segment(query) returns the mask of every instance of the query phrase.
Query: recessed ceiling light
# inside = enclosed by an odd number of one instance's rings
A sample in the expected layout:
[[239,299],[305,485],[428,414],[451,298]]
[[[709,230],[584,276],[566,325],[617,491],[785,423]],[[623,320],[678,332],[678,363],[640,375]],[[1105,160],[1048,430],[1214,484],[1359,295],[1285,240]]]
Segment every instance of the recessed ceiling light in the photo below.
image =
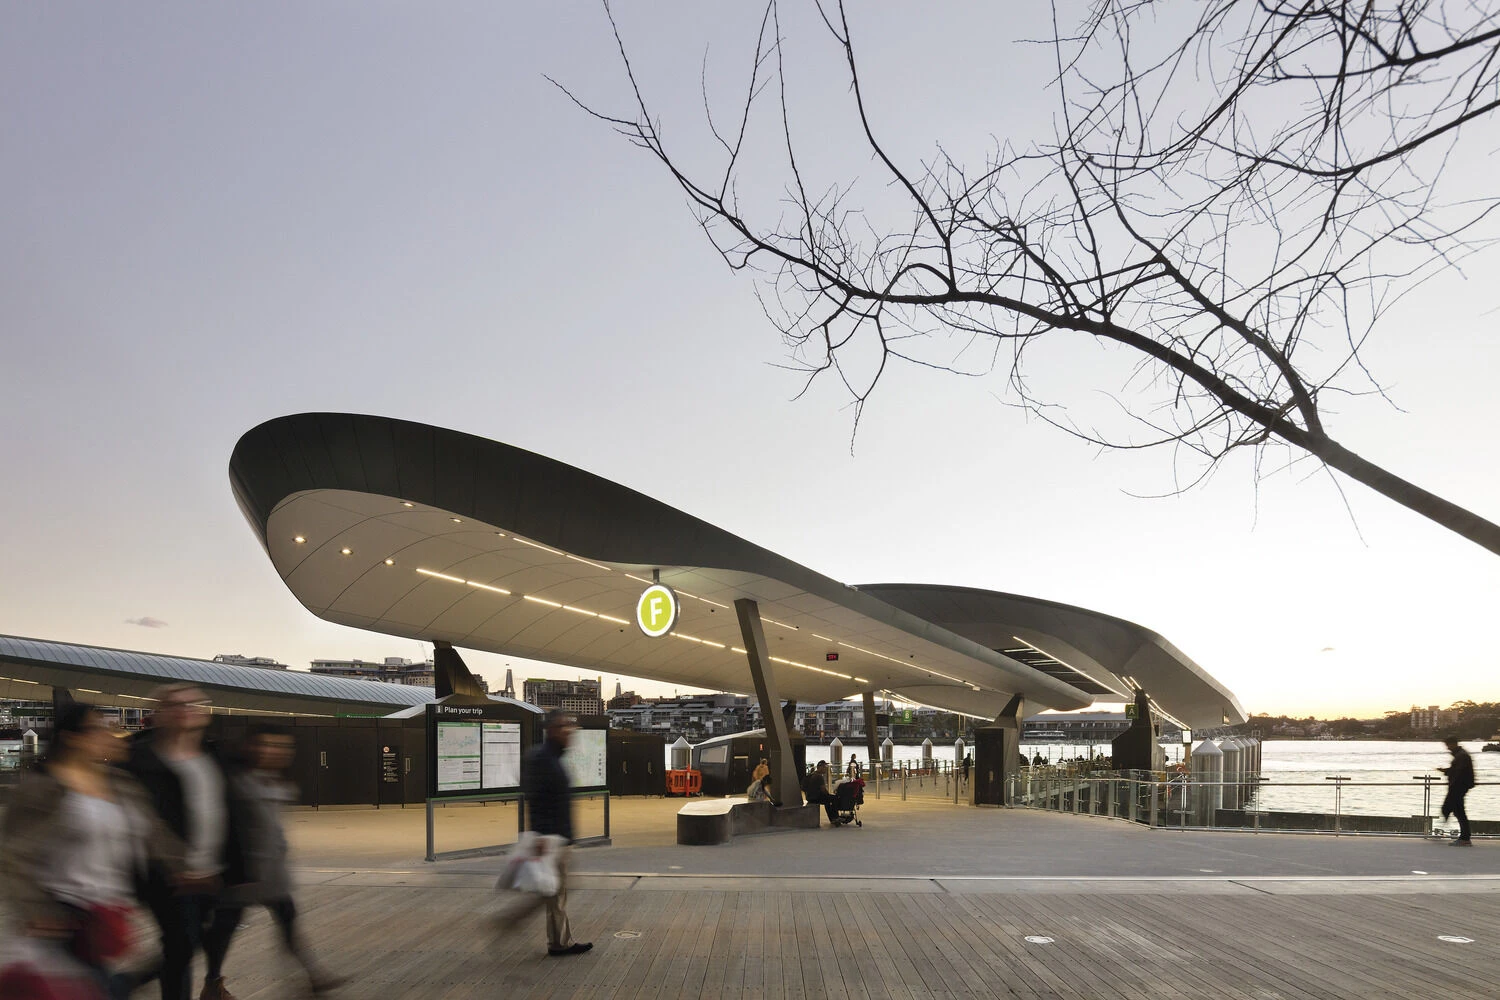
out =
[[413,508],[414,504],[411,502],[403,501],[402,506],[409,508]]
[[393,566],[395,564],[394,559],[388,558],[384,560],[385,565],[389,566]]
[[454,523],[462,523],[461,519],[457,517],[450,517],[450,521]]
[[341,549],[341,555],[347,556],[352,554],[352,549],[345,547]]
[[306,539],[303,535],[298,535],[294,537],[294,543],[301,544],[305,543]]

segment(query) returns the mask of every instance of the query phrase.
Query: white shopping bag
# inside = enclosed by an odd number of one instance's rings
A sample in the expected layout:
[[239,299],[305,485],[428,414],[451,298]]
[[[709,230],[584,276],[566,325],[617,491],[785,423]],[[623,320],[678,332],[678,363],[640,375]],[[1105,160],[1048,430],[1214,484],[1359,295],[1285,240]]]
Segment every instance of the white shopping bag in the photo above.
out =
[[527,830],[522,834],[508,856],[507,863],[497,884],[498,890],[512,890],[544,896],[556,896],[560,888],[560,879],[557,863],[558,851],[567,842],[561,836],[539,835]]

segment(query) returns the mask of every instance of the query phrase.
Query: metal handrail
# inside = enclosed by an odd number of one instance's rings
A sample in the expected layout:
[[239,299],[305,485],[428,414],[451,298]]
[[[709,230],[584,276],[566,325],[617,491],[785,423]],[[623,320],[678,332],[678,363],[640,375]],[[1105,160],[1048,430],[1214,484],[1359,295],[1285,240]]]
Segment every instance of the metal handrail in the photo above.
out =
[[[1117,773],[1074,772],[1070,769],[1028,767],[1017,773],[1010,790],[1012,800],[1021,805],[1055,811],[1085,812],[1080,803],[1085,791],[1089,800],[1087,812],[1140,821],[1141,798],[1149,799],[1149,826],[1161,826],[1159,808],[1164,805],[1168,814],[1178,816],[1178,827],[1188,829],[1188,814],[1196,810],[1189,798],[1191,792],[1216,788],[1252,788],[1243,811],[1253,815],[1254,830],[1261,831],[1260,816],[1267,810],[1250,805],[1264,788],[1326,788],[1324,781],[1334,780],[1335,790],[1333,834],[1343,834],[1343,789],[1392,788],[1411,788],[1410,780],[1423,781],[1423,819],[1431,820],[1432,784],[1447,780],[1431,774],[1413,776],[1407,781],[1358,781],[1345,775],[1323,776],[1323,781],[1274,781],[1272,776],[1239,771],[1229,777],[1209,780],[1190,773],[1159,778],[1160,772],[1151,772],[1151,779]],[[1125,817],[1121,817],[1120,798],[1114,791],[1115,785],[1131,785]],[[1193,823],[1193,829],[1232,829],[1211,824]],[[1500,782],[1476,782],[1475,788],[1498,786]],[[1404,831],[1380,831],[1388,835],[1415,835]],[[1173,800],[1180,800],[1180,808],[1173,808]],[[1428,836],[1429,824],[1420,835]],[[1201,802],[1195,808],[1206,808]]]
[[[520,791],[432,797],[426,798],[426,849],[424,859],[427,863],[442,859],[500,853],[513,845],[506,844],[439,853],[435,849],[435,805],[453,802],[517,802],[518,837],[525,829],[525,798]],[[578,801],[602,798],[604,802],[603,815],[604,832],[601,836],[574,839],[573,846],[608,846],[611,841],[610,794],[606,789],[571,792],[572,801]]]

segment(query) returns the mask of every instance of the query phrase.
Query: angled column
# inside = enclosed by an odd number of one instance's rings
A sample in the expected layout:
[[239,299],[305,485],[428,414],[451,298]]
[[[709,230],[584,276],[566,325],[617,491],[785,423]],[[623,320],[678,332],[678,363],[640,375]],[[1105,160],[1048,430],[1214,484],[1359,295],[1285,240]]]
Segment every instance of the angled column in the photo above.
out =
[[1157,740],[1157,731],[1149,697],[1144,690],[1136,690],[1134,701],[1135,716],[1130,727],[1112,740],[1112,761],[1115,770],[1136,770],[1153,771],[1165,768],[1164,753]]
[[472,698],[487,699],[486,694],[455,648],[448,641],[436,640],[434,644],[434,693],[436,698],[441,699],[456,695]]
[[976,805],[1009,805],[1010,778],[1017,773],[1019,762],[1019,740],[1025,707],[1024,697],[1018,694],[1013,696],[997,718],[987,725],[976,729],[974,755],[975,772],[971,784],[971,802]]
[[866,767],[878,776],[878,767],[880,760],[877,736],[875,695],[873,691],[865,691],[862,696],[865,725],[865,733],[867,754]]
[[767,738],[774,799],[785,807],[801,806],[800,777],[797,773],[789,736],[790,726],[779,699],[757,602],[744,598],[735,600],[735,608]]

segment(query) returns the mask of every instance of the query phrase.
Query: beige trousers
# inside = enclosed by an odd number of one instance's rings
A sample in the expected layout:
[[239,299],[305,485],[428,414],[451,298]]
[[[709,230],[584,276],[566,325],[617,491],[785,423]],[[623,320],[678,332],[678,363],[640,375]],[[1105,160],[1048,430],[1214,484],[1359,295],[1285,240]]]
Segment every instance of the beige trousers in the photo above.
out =
[[566,910],[567,888],[567,871],[571,846],[564,845],[558,848],[556,862],[559,878],[559,891],[555,896],[545,897],[528,894],[527,898],[504,915],[502,919],[508,925],[517,925],[543,906],[547,908],[547,938],[549,950],[569,947],[573,942]]

